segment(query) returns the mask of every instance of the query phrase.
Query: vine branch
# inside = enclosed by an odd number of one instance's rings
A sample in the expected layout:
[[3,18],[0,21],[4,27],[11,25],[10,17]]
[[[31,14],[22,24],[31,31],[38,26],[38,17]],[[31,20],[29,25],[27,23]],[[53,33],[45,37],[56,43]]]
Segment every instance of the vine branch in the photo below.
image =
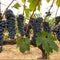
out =
[[56,12],[55,16],[56,18],[58,11],[59,7],[58,6]]
[[49,12],[53,6],[53,5],[55,1],[56,0],[53,0],[51,5],[48,11]]
[[33,11],[31,17],[30,15],[30,20],[29,20],[27,28],[25,34],[27,33],[30,23],[30,21],[35,11],[37,6],[41,0],[38,0],[36,5]]
[[[48,11],[49,13],[51,9],[52,8],[55,1],[56,0],[53,0],[51,5]],[[45,22],[47,15],[47,14],[46,15],[44,19]]]
[[5,13],[13,2],[15,1],[13,0],[12,0],[10,4],[8,5],[3,14],[4,16]]

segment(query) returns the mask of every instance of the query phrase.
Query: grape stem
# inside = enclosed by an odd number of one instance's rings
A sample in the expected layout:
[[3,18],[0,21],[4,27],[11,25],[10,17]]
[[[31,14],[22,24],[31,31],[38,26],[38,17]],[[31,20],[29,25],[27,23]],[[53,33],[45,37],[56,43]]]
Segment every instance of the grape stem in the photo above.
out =
[[35,11],[37,6],[41,0],[38,0],[34,9],[31,16],[30,15],[30,20],[29,20],[27,28],[25,34],[26,34],[29,28],[30,22],[31,19],[34,14]]
[[53,0],[51,5],[48,11],[49,12],[53,6],[55,0]]
[[[52,8],[55,1],[56,0],[53,0],[51,5],[48,11],[49,13],[51,9]],[[47,13],[44,19],[44,23],[45,22],[47,15]]]
[[15,0],[12,0],[10,4],[8,5],[3,14],[3,17],[5,13],[14,1]]
[[56,12],[55,16],[56,18],[58,11],[59,7],[58,6]]

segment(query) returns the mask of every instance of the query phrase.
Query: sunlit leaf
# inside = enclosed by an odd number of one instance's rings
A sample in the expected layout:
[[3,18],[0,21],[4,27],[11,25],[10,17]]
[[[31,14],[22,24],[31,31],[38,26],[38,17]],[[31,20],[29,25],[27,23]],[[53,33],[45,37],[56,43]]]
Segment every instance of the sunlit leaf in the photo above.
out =
[[25,10],[26,17],[30,17],[29,16],[30,9],[25,9]]
[[17,9],[19,9],[20,8],[20,4],[18,3],[16,3],[13,7]]
[[56,4],[59,8],[60,6],[60,0],[56,0]]
[[35,0],[32,0],[32,2],[30,4],[30,9],[32,12],[35,8],[37,1],[37,0],[34,1]]
[[40,12],[40,4],[38,4],[38,9]]
[[22,0],[23,4],[25,0]]
[[51,1],[49,0],[45,0],[49,3]]

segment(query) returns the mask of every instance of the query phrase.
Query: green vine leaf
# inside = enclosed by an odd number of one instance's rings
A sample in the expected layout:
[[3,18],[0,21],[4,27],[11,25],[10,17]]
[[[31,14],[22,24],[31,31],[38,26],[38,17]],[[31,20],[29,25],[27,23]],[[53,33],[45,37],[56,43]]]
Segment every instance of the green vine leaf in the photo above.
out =
[[48,41],[48,42],[52,49],[55,49],[53,50],[58,51],[58,47],[55,42],[54,42],[51,40]]
[[43,42],[42,38],[41,37],[37,37],[36,40],[37,47],[38,46],[40,46]]
[[34,1],[34,0],[31,1],[33,2],[31,2],[29,7],[31,11],[33,11],[36,5],[37,1],[37,0]]
[[38,32],[36,36],[37,36],[36,39],[36,45],[38,46],[42,45],[43,48],[47,54],[51,54],[49,53],[53,52],[53,50],[58,51],[58,47],[56,43],[54,41],[56,40],[55,36],[51,33],[46,32],[42,31],[44,32]]
[[40,11],[40,4],[38,4],[38,11]]
[[20,51],[23,53],[26,51],[29,51],[30,49],[30,42],[29,38],[20,39],[22,38],[16,40],[17,43],[17,47],[18,46]]
[[52,48],[49,46],[48,41],[47,39],[44,39],[44,43],[42,45],[43,48],[47,54],[50,54],[52,52]]
[[29,17],[30,9],[29,8],[25,8],[25,11],[26,17]]
[[22,0],[23,4],[25,0]]
[[33,0],[28,0],[29,3],[33,2],[31,1]]
[[51,1],[49,0],[45,0],[49,3]]
[[20,4],[18,3],[16,3],[13,7],[17,9],[19,9],[20,8]]
[[60,0],[56,0],[56,4],[59,8],[60,6]]

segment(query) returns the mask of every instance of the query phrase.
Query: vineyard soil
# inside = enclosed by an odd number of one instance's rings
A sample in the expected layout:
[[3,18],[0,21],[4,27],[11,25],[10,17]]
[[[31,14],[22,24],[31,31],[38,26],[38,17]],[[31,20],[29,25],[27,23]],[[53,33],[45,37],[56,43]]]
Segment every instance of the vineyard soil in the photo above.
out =
[[[22,60],[20,59],[25,60],[42,60],[38,58],[41,58],[42,53],[41,52],[37,47],[35,47],[31,46],[30,52],[27,53],[27,52],[23,54],[20,52],[15,43],[15,45],[14,45],[4,45],[3,47],[3,51],[4,52],[0,53],[0,60],[3,59],[1,60],[6,60],[4,59],[9,60],[15,60],[13,59],[18,60]],[[59,51],[57,52],[54,51],[54,52],[49,56],[50,60],[60,60],[60,46],[58,42],[59,41],[56,42],[59,47]]]

